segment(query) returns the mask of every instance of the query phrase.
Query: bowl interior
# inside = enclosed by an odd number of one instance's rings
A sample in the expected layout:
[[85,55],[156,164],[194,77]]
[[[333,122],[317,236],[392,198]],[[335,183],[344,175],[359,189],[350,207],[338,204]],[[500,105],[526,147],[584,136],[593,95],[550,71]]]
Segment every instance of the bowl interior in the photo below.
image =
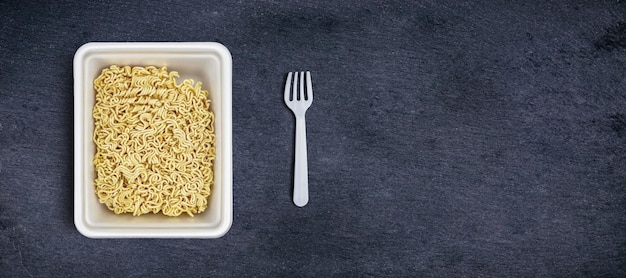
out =
[[[208,51],[177,51],[169,49],[127,49],[113,48],[88,51],[84,54],[82,65],[82,92],[81,115],[82,113],[82,149],[81,153],[83,166],[81,179],[82,187],[82,212],[84,224],[88,229],[114,229],[118,231],[128,229],[200,229],[215,228],[223,223],[225,215],[224,206],[227,201],[225,197],[224,186],[229,186],[231,182],[223,170],[229,160],[225,160],[225,145],[230,138],[226,136],[226,125],[230,124],[231,119],[226,119],[224,109],[230,109],[224,105],[223,70],[221,57],[215,53]],[[120,66],[128,65],[133,66],[166,66],[169,71],[177,71],[180,75],[177,82],[190,78],[197,82],[202,82],[202,88],[208,90],[211,101],[211,110],[215,113],[216,153],[216,158],[214,162],[214,182],[212,186],[207,208],[204,212],[191,217],[185,214],[177,217],[170,217],[159,214],[148,214],[135,217],[130,214],[116,215],[98,201],[93,183],[95,176],[95,170],[92,162],[95,152],[95,145],[92,140],[94,125],[92,114],[95,98],[95,91],[93,87],[93,80],[100,74],[102,70],[114,64]]]

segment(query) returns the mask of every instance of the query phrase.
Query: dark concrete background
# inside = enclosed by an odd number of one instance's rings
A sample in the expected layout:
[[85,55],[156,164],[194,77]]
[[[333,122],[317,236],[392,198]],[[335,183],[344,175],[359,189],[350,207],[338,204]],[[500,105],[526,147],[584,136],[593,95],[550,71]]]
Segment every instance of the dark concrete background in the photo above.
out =
[[[626,1],[379,1],[288,1],[108,1],[86,2],[1,0],[0,6],[0,276],[299,276],[416,276],[420,277],[483,276],[626,277]],[[89,41],[217,41],[228,47],[233,55],[234,222],[229,234],[217,240],[165,239],[92,240],[79,235],[73,224],[73,105],[72,60],[76,48]],[[281,100],[285,73],[295,70],[312,70],[315,101],[307,114],[311,202],[302,210],[292,205],[290,193],[295,120]]]

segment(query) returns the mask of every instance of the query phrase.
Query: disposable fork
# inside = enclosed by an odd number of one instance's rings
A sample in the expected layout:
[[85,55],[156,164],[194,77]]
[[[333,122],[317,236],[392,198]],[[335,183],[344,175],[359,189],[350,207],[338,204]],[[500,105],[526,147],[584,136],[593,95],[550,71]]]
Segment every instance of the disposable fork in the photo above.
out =
[[[310,72],[306,71],[306,92],[304,87],[305,79],[305,72],[289,72],[286,81],[284,95],[284,101],[288,107],[292,110],[296,119],[295,150],[294,173],[294,180],[293,201],[297,206],[302,207],[306,205],[309,199],[308,186],[307,144],[306,143],[306,129],[305,114],[307,110],[311,105],[313,100],[313,93]],[[293,84],[293,93],[292,90],[292,82]]]

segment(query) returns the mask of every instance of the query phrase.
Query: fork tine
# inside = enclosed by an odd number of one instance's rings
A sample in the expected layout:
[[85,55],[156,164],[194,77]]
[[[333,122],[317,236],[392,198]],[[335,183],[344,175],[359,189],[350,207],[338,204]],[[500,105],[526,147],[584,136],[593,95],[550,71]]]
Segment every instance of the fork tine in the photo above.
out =
[[310,71],[307,71],[306,73],[306,77],[307,85],[306,83],[307,89],[307,101],[311,101],[313,100],[313,96],[312,83],[311,78]]
[[289,72],[286,80],[284,94],[284,99],[285,103],[289,102],[290,101],[290,97],[291,89],[292,72]]
[[293,83],[293,96],[292,100],[294,101],[299,100],[298,89],[298,72],[294,72]]
[[300,87],[299,96],[299,100],[304,101],[305,101],[305,97],[304,78],[304,72],[300,72]]

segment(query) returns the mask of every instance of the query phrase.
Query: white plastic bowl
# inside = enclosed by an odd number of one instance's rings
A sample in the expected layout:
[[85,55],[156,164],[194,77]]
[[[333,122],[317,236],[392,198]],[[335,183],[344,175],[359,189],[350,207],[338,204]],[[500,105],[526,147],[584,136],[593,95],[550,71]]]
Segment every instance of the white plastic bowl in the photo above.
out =
[[[79,233],[91,238],[215,238],[223,236],[230,228],[232,223],[232,70],[232,58],[227,48],[218,43],[174,43],[114,43],[87,43],[78,49],[74,57],[74,164],[75,170],[74,221]],[[207,210],[192,217],[185,215],[170,217],[159,214],[149,214],[138,216],[127,214],[116,215],[98,201],[93,183],[95,176],[93,161],[95,146],[92,140],[94,125],[92,114],[95,96],[93,82],[103,69],[113,64],[137,66],[166,66],[169,71],[177,71],[180,75],[179,80],[190,78],[203,83],[203,88],[208,90],[211,100],[211,108],[215,114],[216,156],[214,163],[214,182],[208,202]]]

